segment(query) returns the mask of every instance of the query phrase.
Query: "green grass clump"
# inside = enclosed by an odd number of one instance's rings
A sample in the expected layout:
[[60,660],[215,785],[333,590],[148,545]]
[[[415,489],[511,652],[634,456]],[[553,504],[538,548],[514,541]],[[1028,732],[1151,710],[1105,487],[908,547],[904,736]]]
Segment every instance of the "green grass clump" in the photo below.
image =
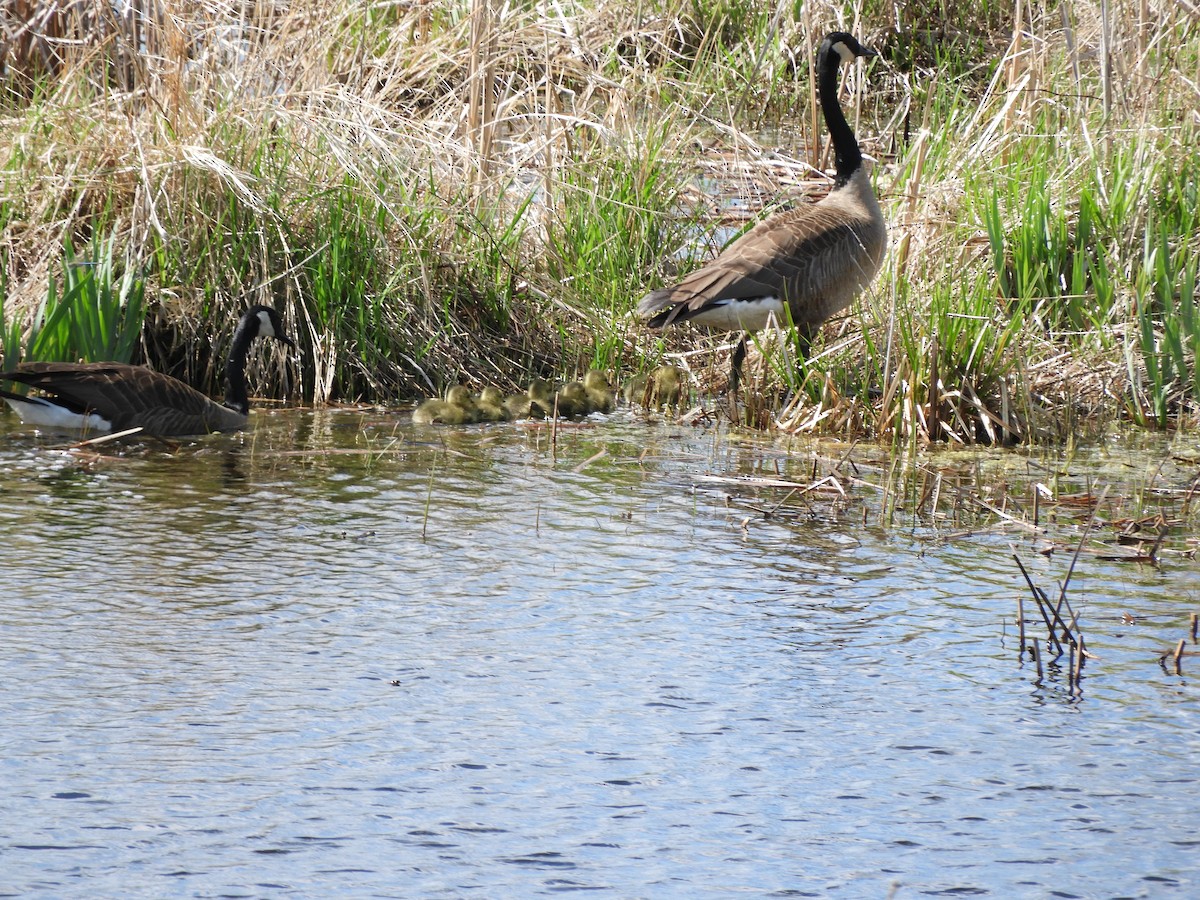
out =
[[1166,427],[1181,413],[1200,404],[1200,314],[1197,310],[1197,277],[1200,266],[1200,204],[1195,179],[1187,169],[1167,174],[1161,187],[1162,202],[1154,207],[1146,227],[1140,271],[1135,279],[1134,308],[1137,324],[1135,345],[1144,369],[1144,378],[1137,369],[1135,353],[1129,355],[1134,417],[1143,424]]
[[0,319],[3,323],[0,369],[8,369],[23,361],[95,362],[100,361],[130,362],[138,350],[144,318],[144,283],[134,267],[114,260],[115,237],[93,241],[87,258],[78,258],[69,242],[63,247],[61,277],[50,276],[46,295],[28,317],[6,313],[8,287],[7,266],[0,266]]
[[646,138],[626,153],[582,161],[565,175],[546,227],[545,273],[568,296],[586,299],[586,303],[570,304],[569,313],[577,322],[564,324],[562,334],[564,354],[570,354],[570,325],[583,326],[592,336],[583,368],[615,369],[627,360],[630,301],[644,293],[646,275],[660,270],[693,222],[682,196],[683,179],[666,153],[673,121],[647,125]]

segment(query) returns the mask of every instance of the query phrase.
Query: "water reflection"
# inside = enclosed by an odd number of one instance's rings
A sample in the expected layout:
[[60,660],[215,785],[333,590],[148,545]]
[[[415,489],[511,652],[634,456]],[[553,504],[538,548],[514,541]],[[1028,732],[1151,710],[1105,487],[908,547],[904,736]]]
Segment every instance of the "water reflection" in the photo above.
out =
[[[370,410],[262,414],[254,431],[177,447],[131,444],[96,458],[60,454],[51,442],[14,429],[0,443],[0,517],[7,535],[0,619],[5,635],[3,888],[17,894],[356,894],[511,897],[589,889],[620,896],[818,895],[959,894],[1098,896],[1193,893],[1194,687],[1156,666],[1157,653],[1183,633],[1198,592],[1190,559],[1148,568],[1090,559],[1072,576],[1095,654],[1078,694],[1052,669],[1041,679],[1016,657],[1011,621],[1023,583],[1010,558],[1015,549],[1044,585],[1064,577],[1068,559],[1039,555],[1023,532],[946,522],[919,485],[890,520],[884,493],[860,484],[844,499],[797,500],[763,518],[783,494],[755,488],[746,478],[809,479],[814,459],[846,452],[830,445],[778,446],[616,417],[550,433],[546,427],[413,428],[404,417]],[[1085,483],[1096,471],[1139,465],[1136,455],[1112,446],[1068,462],[980,455],[971,462],[994,499],[1030,465]],[[886,453],[862,448],[858,475],[880,485],[889,469]],[[967,481],[961,459],[942,464],[943,491]]]

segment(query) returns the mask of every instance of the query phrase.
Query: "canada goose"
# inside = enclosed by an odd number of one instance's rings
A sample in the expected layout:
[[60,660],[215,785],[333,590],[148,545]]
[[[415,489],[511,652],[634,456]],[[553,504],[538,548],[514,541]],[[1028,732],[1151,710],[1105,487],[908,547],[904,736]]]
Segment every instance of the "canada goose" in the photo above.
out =
[[555,391],[550,382],[540,378],[534,378],[530,384],[527,392],[531,403],[529,415],[532,418],[552,418],[555,413]]
[[507,421],[510,417],[504,405],[504,398],[502,392],[494,386],[488,386],[482,390],[476,402],[481,421],[492,422]]
[[[771,322],[796,325],[800,351],[804,356],[823,321],[847,306],[870,282],[881,264],[886,244],[886,225],[854,135],[838,102],[838,64],[877,55],[845,32],[832,32],[822,41],[817,56],[819,97],[836,158],[836,178],[832,191],[818,203],[784,211],[765,219],[725,248],[716,258],[675,285],[648,293],[639,303],[637,312],[651,328],[662,328],[687,320],[711,330],[759,331]],[[731,389],[736,390],[740,367],[745,355],[747,334],[743,334],[732,356]]]
[[507,415],[510,420],[517,420],[531,417],[532,401],[528,393],[523,393],[506,397],[503,402],[503,406]]
[[294,348],[275,309],[255,304],[242,317],[236,329],[226,367],[226,392],[223,406],[177,379],[145,367],[113,362],[76,363],[34,362],[22,364],[12,371],[0,373],[0,380],[25,384],[45,392],[48,396],[24,396],[0,390],[1,395],[26,423],[44,427],[61,428],[102,433],[140,428],[144,434],[162,437],[177,437],[239,430],[247,425],[249,404],[245,375],[246,358],[251,344],[257,337],[270,337]]
[[571,381],[562,386],[555,395],[558,415],[565,418],[587,415],[590,411],[587,390],[580,381]]
[[678,405],[682,397],[683,386],[686,380],[686,373],[678,367],[667,365],[657,367],[649,373],[636,376],[625,385],[622,392],[626,402],[656,408]]
[[425,425],[435,424],[456,425],[467,424],[468,418],[464,410],[440,398],[431,398],[424,401],[413,411],[412,420],[414,424]]
[[682,397],[683,387],[686,380],[686,375],[683,370],[674,366],[664,365],[656,368],[651,374],[653,399],[658,406],[670,407],[679,405]]
[[646,373],[642,373],[633,377],[622,387],[622,395],[627,403],[632,403],[643,404],[643,401],[647,399],[647,388],[649,377]]
[[466,422],[473,423],[481,421],[481,413],[475,398],[471,391],[466,386],[460,385],[452,386],[447,392],[445,399],[447,403],[463,412]]
[[481,421],[482,415],[474,397],[467,387],[457,384],[447,391],[444,399],[432,398],[425,400],[414,410],[412,418],[415,424],[433,424],[456,425],[470,424]]
[[588,400],[589,411],[606,413],[612,411],[615,404],[615,393],[603,371],[592,369],[585,374],[583,381]]

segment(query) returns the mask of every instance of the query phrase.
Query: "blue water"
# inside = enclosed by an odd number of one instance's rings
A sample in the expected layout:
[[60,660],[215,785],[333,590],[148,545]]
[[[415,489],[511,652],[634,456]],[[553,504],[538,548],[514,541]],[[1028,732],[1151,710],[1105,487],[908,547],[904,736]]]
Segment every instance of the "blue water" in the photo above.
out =
[[[1093,655],[1080,684],[1017,659],[1014,617],[1024,586],[1013,552],[1048,591],[1066,576],[1070,552],[1039,553],[1052,541],[1073,546],[1083,527],[1066,516],[1043,536],[969,513],[954,491],[1029,496],[1017,473],[1064,469],[1050,488],[1065,495],[1125,471],[1122,497],[1148,482],[1163,454],[1109,448],[1059,461],[1000,453],[912,461],[946,478],[938,509],[909,499],[887,510],[889,457],[879,449],[792,444],[640,421],[626,413],[551,434],[543,427],[413,428],[403,415],[347,412],[257,414],[254,432],[172,447],[131,443],[86,456],[0,417],[0,520],[5,534],[0,609],[0,893],[16,897],[323,896],[520,898],[583,891],[611,897],[1126,897],[1195,896],[1199,890],[1197,658],[1184,657],[1182,677],[1157,659],[1188,633],[1188,614],[1200,608],[1200,583],[1184,529],[1172,531],[1158,567],[1082,556],[1068,588]],[[765,481],[826,474],[849,452],[861,484],[841,479],[847,495],[792,496]]]

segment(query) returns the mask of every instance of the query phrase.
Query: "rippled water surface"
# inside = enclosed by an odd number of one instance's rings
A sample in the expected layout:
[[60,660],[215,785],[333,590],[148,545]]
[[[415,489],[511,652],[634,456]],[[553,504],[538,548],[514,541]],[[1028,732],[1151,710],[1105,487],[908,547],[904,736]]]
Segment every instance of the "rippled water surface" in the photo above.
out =
[[[1200,606],[1196,561],[1176,552],[1156,566],[1081,557],[1069,586],[1093,655],[1077,691],[1060,671],[1018,662],[1013,623],[1017,597],[1029,593],[1011,556],[1020,555],[1036,581],[1055,592],[1071,560],[1023,529],[920,515],[879,489],[892,463],[880,449],[777,445],[707,429],[649,424],[624,414],[551,433],[525,425],[417,430],[402,413],[257,413],[254,432],[170,447],[132,442],[84,456],[0,416],[0,521],[3,525],[0,774],[0,893],[24,896],[340,896],[516,898],[586,890],[611,897],[1197,896],[1200,723],[1194,680],[1159,664]],[[1052,490],[1113,477],[1152,478],[1153,454],[1110,448],[1074,458]],[[1015,467],[1049,483],[1055,461],[961,454],[952,460],[992,487]],[[767,481],[810,481],[849,455],[854,476],[800,497]],[[927,508],[950,509],[951,478]]]

